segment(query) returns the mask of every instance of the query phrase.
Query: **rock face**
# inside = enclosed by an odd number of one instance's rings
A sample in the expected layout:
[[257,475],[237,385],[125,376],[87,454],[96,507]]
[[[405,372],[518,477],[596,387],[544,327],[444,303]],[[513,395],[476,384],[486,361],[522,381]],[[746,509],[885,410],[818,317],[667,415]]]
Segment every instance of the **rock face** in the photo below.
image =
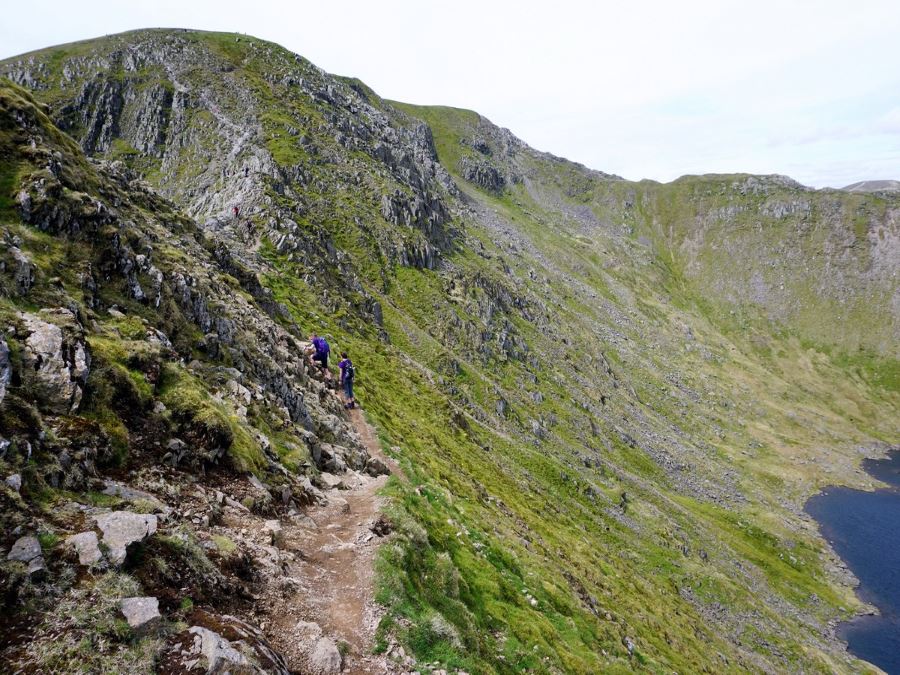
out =
[[118,511],[94,517],[97,525],[103,534],[102,542],[108,549],[108,559],[112,565],[121,565],[126,559],[128,547],[133,544],[142,542],[157,531],[157,517],[153,515],[136,514],[131,512]]
[[157,625],[161,617],[159,610],[159,604],[157,598],[153,597],[129,597],[123,598],[120,602],[120,608],[128,623],[131,628],[140,631],[146,631]]
[[11,381],[12,373],[12,365],[10,359],[10,350],[5,340],[0,336],[0,404],[5,397],[7,389]]
[[502,173],[495,167],[484,161],[476,161],[467,157],[461,160],[460,169],[464,179],[486,190],[499,194],[507,183]]
[[14,267],[13,274],[16,292],[20,295],[27,295],[34,284],[35,280],[35,266],[29,258],[16,246],[11,246],[9,252],[12,258]]
[[24,350],[22,356],[22,383],[43,400],[49,411],[59,414],[73,412],[78,409],[90,369],[90,359],[76,317],[68,310],[62,309],[42,310],[37,314],[19,314],[24,338]]

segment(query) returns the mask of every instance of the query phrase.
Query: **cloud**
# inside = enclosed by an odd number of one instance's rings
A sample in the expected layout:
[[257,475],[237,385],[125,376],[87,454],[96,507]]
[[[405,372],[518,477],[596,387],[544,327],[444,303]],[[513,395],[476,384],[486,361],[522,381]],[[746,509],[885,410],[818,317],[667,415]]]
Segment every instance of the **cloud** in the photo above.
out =
[[900,4],[892,0],[793,2],[759,0],[751,5],[733,0],[650,1],[639,3],[457,0],[453,3],[346,0],[340,3],[254,1],[251,12],[245,0],[160,0],[154,3],[112,3],[89,0],[74,3],[34,0],[5,7],[0,32],[0,48],[9,55],[54,44],[145,26],[179,26],[244,32],[282,44],[330,71],[359,77],[385,97],[423,104],[439,103],[477,110],[540,149],[631,178],[672,179],[683,173],[726,170],[788,173],[817,185],[856,164],[856,180],[871,178],[870,171],[900,178],[900,155],[884,155],[885,139],[900,132],[900,55],[895,43],[900,30]]

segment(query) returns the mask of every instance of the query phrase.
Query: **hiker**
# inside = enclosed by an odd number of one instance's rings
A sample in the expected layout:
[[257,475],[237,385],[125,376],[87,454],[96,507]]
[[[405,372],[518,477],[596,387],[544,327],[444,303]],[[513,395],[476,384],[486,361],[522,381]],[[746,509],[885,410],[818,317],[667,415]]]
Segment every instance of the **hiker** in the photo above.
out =
[[343,387],[345,398],[345,408],[350,409],[354,408],[356,404],[353,392],[353,383],[355,374],[355,370],[352,362],[349,358],[347,352],[341,352],[342,359],[338,364],[341,371],[341,383]]
[[235,219],[237,219],[239,214],[239,208],[236,204],[234,207],[233,205],[233,215]]
[[313,360],[319,362],[327,374],[329,373],[328,368],[328,358],[330,351],[330,346],[325,338],[317,336],[314,332],[310,337],[310,341],[315,349],[313,356]]

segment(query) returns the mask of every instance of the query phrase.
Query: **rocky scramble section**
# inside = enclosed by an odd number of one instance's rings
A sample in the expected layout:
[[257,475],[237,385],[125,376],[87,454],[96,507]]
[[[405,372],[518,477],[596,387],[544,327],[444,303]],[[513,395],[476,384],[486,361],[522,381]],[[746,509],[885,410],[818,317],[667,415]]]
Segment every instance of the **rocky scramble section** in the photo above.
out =
[[[288,671],[282,656],[267,644],[264,631],[226,613],[250,615],[291,589],[291,611],[300,611],[302,597],[317,590],[308,581],[307,555],[330,559],[316,530],[329,531],[329,517],[347,517],[346,489],[356,508],[351,517],[374,522],[378,502],[374,493],[389,472],[360,416],[347,417],[333,385],[305,354],[308,345],[272,319],[251,298],[235,295],[199,233],[153,194],[132,189],[125,174],[89,164],[21,90],[2,88],[4,151],[24,178],[16,197],[19,210],[37,230],[3,229],[13,259],[13,295],[52,306],[35,312],[3,310],[1,461],[22,470],[5,478],[2,529],[11,546],[3,552],[3,596],[43,607],[42,618],[25,629],[9,616],[2,660],[19,668],[70,670],[82,659],[104,673],[146,667],[161,640],[166,672],[257,668],[259,672]],[[379,534],[353,541],[339,562],[361,574],[353,596],[359,606],[338,625],[324,621],[332,642],[354,646],[340,654],[337,670],[371,652],[373,622],[360,612],[371,609],[371,566]],[[35,271],[36,232],[68,251],[62,281]],[[120,619],[134,635],[132,645],[111,653],[98,642],[107,630],[114,641],[121,638]],[[292,669],[323,656],[311,644],[305,652],[292,643]],[[172,237],[181,238],[181,251],[194,251],[189,270],[165,246]],[[305,617],[319,617],[322,607],[307,606]],[[183,640],[177,622],[193,623]],[[228,367],[210,363],[228,353]],[[159,322],[140,317],[147,306]]]

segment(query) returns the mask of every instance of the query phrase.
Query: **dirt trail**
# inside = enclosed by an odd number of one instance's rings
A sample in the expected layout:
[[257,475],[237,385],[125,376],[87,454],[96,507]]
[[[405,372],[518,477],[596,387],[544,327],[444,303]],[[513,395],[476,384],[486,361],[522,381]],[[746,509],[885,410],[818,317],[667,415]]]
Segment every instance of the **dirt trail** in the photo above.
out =
[[[399,673],[395,664],[381,656],[373,655],[374,634],[382,612],[374,602],[374,562],[377,549],[383,539],[371,530],[379,519],[382,500],[377,493],[387,480],[387,476],[373,477],[348,471],[341,475],[345,489],[336,488],[326,492],[329,502],[326,506],[310,509],[305,515],[283,522],[283,547],[299,554],[284,572],[291,584],[291,590],[272,588],[265,599],[269,607],[267,633],[273,643],[286,658],[290,667],[299,672],[308,672],[307,656],[310,650],[310,631],[315,631],[301,622],[312,622],[321,627],[323,636],[330,638],[345,651],[343,673]],[[383,455],[375,433],[365,420],[359,409],[349,411],[354,426],[370,455],[380,457],[395,473],[397,468],[394,462]]]

